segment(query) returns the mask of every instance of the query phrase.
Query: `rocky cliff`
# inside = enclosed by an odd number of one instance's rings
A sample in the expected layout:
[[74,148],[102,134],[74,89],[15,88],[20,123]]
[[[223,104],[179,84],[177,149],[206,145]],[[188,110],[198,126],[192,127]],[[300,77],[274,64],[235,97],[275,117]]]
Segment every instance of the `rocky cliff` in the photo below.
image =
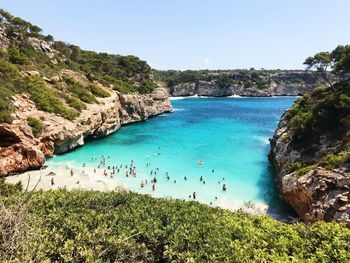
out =
[[236,95],[241,96],[291,96],[302,95],[313,90],[320,80],[316,73],[301,71],[277,71],[279,72],[258,71],[252,72],[248,71],[242,72],[236,72],[234,71],[214,73],[209,71],[204,74],[196,73],[196,75],[190,78],[181,77],[182,72],[174,81],[168,76],[163,76],[162,80],[168,83],[168,88],[171,96],[194,96],[192,95],[219,97]]
[[43,34],[39,27],[12,15],[0,8],[0,176],[41,167],[47,158],[56,153],[63,153],[83,145],[86,140],[106,136],[116,131],[124,124],[145,120],[150,117],[172,110],[167,90],[154,82],[150,66],[145,62],[134,56],[125,56],[82,50],[77,46],[54,40],[52,36]]
[[349,119],[350,113],[349,109],[350,101],[350,82],[346,81],[327,88],[318,88],[309,95],[305,95],[295,103],[291,109],[285,112],[271,141],[271,151],[269,157],[276,170],[276,176],[281,198],[291,205],[303,220],[309,222],[320,220],[345,222],[350,225],[350,148]]
[[[92,139],[106,136],[116,131],[124,124],[145,120],[152,116],[172,111],[172,107],[169,101],[167,89],[161,88],[157,88],[150,94],[123,94],[109,89],[111,96],[107,98],[99,98],[100,104],[93,104],[88,106],[77,119],[70,121],[58,115],[38,110],[35,104],[24,94],[13,97],[17,108],[15,118],[12,124],[0,124],[0,176],[6,175],[27,170],[40,168],[45,163],[45,157],[50,157],[55,153],[64,153],[83,145],[87,139]],[[40,119],[45,126],[44,132],[37,138],[33,135],[31,128],[26,121],[29,116],[35,116]]]

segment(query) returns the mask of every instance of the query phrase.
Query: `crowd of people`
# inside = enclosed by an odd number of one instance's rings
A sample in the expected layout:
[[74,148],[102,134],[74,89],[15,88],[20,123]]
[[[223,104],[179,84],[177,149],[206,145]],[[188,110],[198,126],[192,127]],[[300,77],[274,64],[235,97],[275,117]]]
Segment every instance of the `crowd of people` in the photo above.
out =
[[[102,175],[106,177],[114,178],[116,175],[123,174],[127,177],[137,178],[137,170],[133,159],[127,164],[109,165],[108,159],[110,159],[110,156],[105,156],[103,155],[99,157],[92,157],[91,159],[93,162],[98,161],[97,166],[93,167],[93,174],[96,175],[101,174],[101,168],[102,170]],[[156,191],[156,186],[158,181],[157,177],[162,176],[161,170],[157,167],[149,170],[149,175],[152,177],[150,181],[151,189],[152,191]],[[147,187],[150,182],[146,179],[140,181],[140,188],[142,189]],[[190,199],[196,200],[197,196],[196,190],[193,193],[189,195]],[[206,184],[206,180],[202,174],[199,178],[199,180],[202,184]],[[223,183],[221,189],[224,193],[227,191],[227,184]],[[168,182],[171,178],[169,172],[165,172],[164,175]],[[86,175],[85,171],[86,163],[82,163],[82,174]],[[146,162],[146,168],[150,168],[152,166],[151,162]],[[74,176],[74,171],[70,169],[70,176]],[[217,183],[220,184],[226,180],[225,178],[221,178],[223,179]],[[188,181],[187,176],[183,176],[184,181]],[[198,164],[202,166],[204,161],[199,161]],[[174,179],[172,182],[175,184],[178,182]],[[54,185],[54,182],[52,178],[51,185]],[[212,168],[211,172],[213,173],[216,171]],[[217,200],[217,196],[215,196],[215,200]],[[79,181],[76,182],[79,184]]]

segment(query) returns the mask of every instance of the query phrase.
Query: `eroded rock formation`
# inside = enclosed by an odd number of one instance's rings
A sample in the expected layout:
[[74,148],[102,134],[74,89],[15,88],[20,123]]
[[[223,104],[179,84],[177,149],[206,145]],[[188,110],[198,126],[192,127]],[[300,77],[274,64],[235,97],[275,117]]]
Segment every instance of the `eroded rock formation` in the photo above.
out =
[[[168,98],[168,93],[166,89],[162,88],[157,88],[150,94],[122,94],[109,89],[111,96],[106,98],[99,98],[100,104],[90,104],[75,121],[70,121],[60,116],[50,113],[38,110],[33,102],[29,100],[26,95],[16,95],[14,98],[17,109],[16,114],[16,120],[11,124],[0,124],[0,176],[7,175],[10,173],[21,172],[30,169],[36,169],[42,166],[45,161],[45,157],[49,157],[56,153],[63,153],[84,145],[86,138],[92,139],[106,136],[116,131],[124,124],[145,120],[149,117],[171,111],[172,107]],[[40,119],[46,127],[44,133],[38,138],[34,137],[31,130],[26,121],[28,116],[34,116]]]
[[307,92],[310,92],[317,84],[318,76],[313,73],[300,71],[298,72],[284,72],[271,74],[268,79],[270,81],[268,85],[261,86],[256,83],[247,85],[250,80],[247,76],[241,76],[238,74],[229,77],[239,80],[239,84],[223,85],[218,81],[222,76],[220,74],[209,81],[200,80],[196,82],[185,82],[169,87],[170,96],[191,96],[196,95],[200,96],[221,97],[236,95],[241,96],[259,96],[263,97],[274,96],[291,96],[302,95]]
[[[301,219],[307,222],[314,222],[319,220],[344,222],[350,225],[350,173],[348,168],[344,165],[336,169],[324,168],[320,161],[326,154],[335,152],[339,149],[343,148],[344,144],[340,138],[332,137],[322,137],[319,143],[306,143],[301,147],[296,147],[293,143],[292,139],[293,135],[288,124],[290,120],[287,116],[288,110],[282,118],[276,131],[271,141],[272,148],[269,157],[275,168],[276,172],[276,178],[281,198],[291,205],[299,215]],[[291,171],[291,167],[296,163],[315,163],[298,171]]]

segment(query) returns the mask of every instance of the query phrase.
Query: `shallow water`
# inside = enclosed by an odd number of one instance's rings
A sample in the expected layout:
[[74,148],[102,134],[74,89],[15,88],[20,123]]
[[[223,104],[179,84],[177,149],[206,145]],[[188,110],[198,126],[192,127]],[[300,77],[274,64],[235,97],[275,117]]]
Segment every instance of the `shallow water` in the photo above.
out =
[[[245,202],[249,201],[266,204],[273,208],[283,208],[283,204],[277,198],[273,180],[273,174],[267,158],[269,147],[269,139],[272,135],[284,110],[291,106],[296,97],[279,97],[277,98],[193,98],[172,100],[174,111],[168,114],[164,114],[141,123],[125,126],[111,136],[90,142],[83,147],[72,152],[52,158],[48,161],[49,165],[65,164],[78,165],[85,163],[89,166],[97,167],[103,154],[106,158],[106,165],[116,166],[129,164],[132,159],[136,167],[137,177],[125,176],[127,169],[123,168],[120,173],[115,175],[115,179],[127,188],[142,193],[146,193],[157,196],[189,199],[189,195],[196,191],[198,201],[205,203],[233,209],[240,207]],[[150,181],[154,176],[149,175],[151,170],[156,171],[157,182],[155,191],[152,191]],[[140,188],[140,182],[147,179],[148,183],[144,188]],[[222,191],[222,184],[227,184],[227,192]],[[103,177],[102,173],[105,168],[102,167],[97,176]],[[205,179],[205,185],[200,180],[200,175]],[[166,177],[166,171],[170,176],[170,181]],[[91,160],[92,156],[99,160]],[[197,163],[203,161],[202,165]],[[150,166],[145,165],[150,162]]]

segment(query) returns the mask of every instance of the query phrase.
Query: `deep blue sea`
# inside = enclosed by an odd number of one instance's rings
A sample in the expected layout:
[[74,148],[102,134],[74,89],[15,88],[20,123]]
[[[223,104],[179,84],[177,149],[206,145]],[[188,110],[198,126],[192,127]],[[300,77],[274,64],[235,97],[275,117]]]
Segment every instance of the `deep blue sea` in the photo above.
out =
[[[273,97],[271,98],[189,98],[172,100],[174,112],[161,115],[140,123],[125,126],[112,135],[105,138],[89,142],[85,146],[66,154],[55,157],[49,160],[49,164],[76,163],[79,167],[83,163],[95,167],[99,164],[102,154],[106,159],[106,165],[117,166],[123,164],[124,168],[112,178],[129,189],[142,193],[147,193],[156,196],[187,199],[196,191],[196,200],[208,204],[216,205],[226,208],[237,208],[247,201],[268,204],[272,207],[279,207],[283,206],[278,200],[275,189],[272,170],[267,157],[270,148],[269,140],[277,126],[280,117],[286,108],[290,108],[296,97]],[[136,177],[131,176],[125,177],[125,165],[129,165],[132,159],[136,168]],[[152,191],[151,179],[157,177],[156,189]],[[140,183],[145,180],[149,181],[144,188],[140,188]],[[227,191],[222,190],[222,185],[226,183]],[[166,177],[167,172],[170,178]]]

